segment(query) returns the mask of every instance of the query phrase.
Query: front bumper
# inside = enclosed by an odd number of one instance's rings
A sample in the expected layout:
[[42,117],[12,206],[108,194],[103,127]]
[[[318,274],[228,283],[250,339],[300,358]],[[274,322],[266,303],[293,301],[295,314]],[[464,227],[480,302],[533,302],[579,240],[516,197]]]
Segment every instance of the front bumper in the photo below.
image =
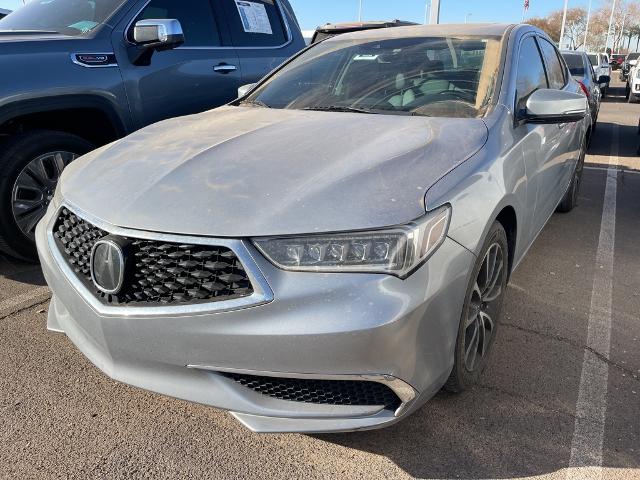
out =
[[[117,313],[97,310],[88,293],[56,259],[56,247],[49,239],[50,225],[58,212],[51,208],[37,230],[38,249],[45,277],[53,292],[48,321],[48,329],[65,333],[84,355],[111,378],[148,390],[228,410],[249,429],[262,432],[318,432],[369,429],[393,423],[414,411],[440,389],[451,371],[456,337],[468,275],[474,260],[474,255],[449,238],[422,268],[404,281],[388,275],[295,273],[279,270],[268,262],[249,244],[242,244],[263,277],[269,294],[259,303],[228,309],[220,301],[208,310],[173,312],[150,308],[120,308]],[[314,404],[278,399],[256,392],[224,376],[222,372],[249,373],[253,375],[321,379],[360,379],[387,384],[402,399],[402,405],[394,411],[378,406],[361,406]]]

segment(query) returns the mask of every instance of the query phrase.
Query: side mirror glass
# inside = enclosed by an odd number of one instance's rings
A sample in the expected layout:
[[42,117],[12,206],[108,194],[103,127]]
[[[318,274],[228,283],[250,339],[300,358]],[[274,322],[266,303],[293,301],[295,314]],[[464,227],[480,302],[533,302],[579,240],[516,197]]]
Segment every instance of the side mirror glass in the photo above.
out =
[[541,123],[545,124],[574,122],[582,120],[587,115],[588,102],[586,96],[582,94],[550,89],[541,89],[534,92],[528,99],[526,103],[526,107],[525,120],[530,123]]
[[138,46],[160,50],[166,50],[178,47],[184,43],[184,34],[180,22],[175,19],[148,19],[136,22],[133,32],[133,40]]
[[245,96],[258,84],[254,83],[251,83],[253,84],[248,84],[240,86],[238,89],[238,98],[246,97]]

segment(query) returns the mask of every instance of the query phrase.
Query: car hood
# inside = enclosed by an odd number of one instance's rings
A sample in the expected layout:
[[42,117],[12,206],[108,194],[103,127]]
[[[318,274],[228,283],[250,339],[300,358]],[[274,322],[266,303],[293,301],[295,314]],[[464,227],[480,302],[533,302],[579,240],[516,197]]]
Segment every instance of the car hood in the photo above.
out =
[[481,119],[444,119],[406,116],[288,110],[229,106],[199,114],[160,122],[82,157],[68,167],[63,176],[61,187],[63,197],[69,204],[115,226],[170,233],[227,237],[241,237],[367,229],[405,223],[424,215],[424,197],[427,189],[450,170],[479,150],[487,140],[487,128]]

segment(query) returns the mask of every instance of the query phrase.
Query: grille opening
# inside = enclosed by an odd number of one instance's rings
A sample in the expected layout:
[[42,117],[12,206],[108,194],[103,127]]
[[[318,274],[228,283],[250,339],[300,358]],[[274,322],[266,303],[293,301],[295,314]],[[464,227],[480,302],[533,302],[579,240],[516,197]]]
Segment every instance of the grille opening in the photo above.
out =
[[389,410],[396,410],[402,403],[398,396],[387,386],[381,383],[370,381],[348,380],[329,380],[285,378],[249,375],[233,373],[221,373],[221,375],[231,379],[241,385],[254,391],[280,400],[284,400],[307,403],[344,406],[381,406]]
[[212,302],[244,297],[251,295],[253,290],[250,280],[242,264],[233,251],[223,246],[195,245],[121,237],[127,244],[126,273],[122,289],[115,294],[106,294],[98,290],[91,280],[90,259],[93,246],[98,240],[111,235],[79,217],[67,208],[63,208],[53,228],[53,233],[58,249],[79,280],[105,304],[144,305],[155,304],[164,305]]

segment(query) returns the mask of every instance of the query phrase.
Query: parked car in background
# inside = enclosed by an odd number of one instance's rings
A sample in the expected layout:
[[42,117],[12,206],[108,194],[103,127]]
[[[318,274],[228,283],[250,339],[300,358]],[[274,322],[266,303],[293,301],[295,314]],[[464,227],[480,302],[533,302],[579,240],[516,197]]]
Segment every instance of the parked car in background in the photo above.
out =
[[314,44],[260,82],[247,96],[215,110],[158,123],[82,157],[68,167],[36,235],[43,271],[54,294],[48,312],[48,329],[65,333],[96,366],[113,378],[146,389],[229,410],[247,427],[260,432],[313,432],[369,429],[390,425],[412,414],[443,387],[460,392],[478,382],[495,340],[508,279],[553,213],[571,211],[576,206],[590,127],[587,100],[548,35],[529,25],[473,25],[405,27],[345,34]]
[[589,53],[588,57],[594,69],[597,78],[608,78],[607,82],[599,84],[603,99],[605,97],[606,97],[610,83],[611,71],[608,55],[604,53]]
[[637,64],[637,62],[640,57],[640,52],[632,52],[634,53],[629,53],[626,57],[621,69],[620,76],[620,81],[626,81],[629,73],[630,69]]
[[600,84],[609,82],[610,78],[598,78],[586,53],[578,51],[562,51],[561,53],[568,67],[571,74],[580,85],[589,102],[591,125],[592,125],[591,132],[595,130],[597,123],[601,100]]
[[624,54],[612,54],[611,57],[611,67],[614,71],[622,68],[626,55]]
[[640,65],[636,64],[637,65],[632,66],[628,75],[625,87],[625,95],[629,103],[636,103],[640,101]]
[[414,22],[404,21],[397,20],[385,21],[349,22],[350,23],[336,23],[334,24],[328,23],[317,28],[312,38],[310,43],[315,43],[323,40],[327,38],[342,34],[365,30],[372,30],[384,28],[392,28],[397,27],[418,25]]
[[241,84],[257,80],[305,46],[294,14],[287,0],[255,0],[244,2],[232,0],[176,2],[172,0],[107,0],[96,3],[92,0],[33,0],[0,21],[0,59],[2,70],[11,72],[0,85],[0,250],[16,257],[29,258],[35,256],[34,231],[52,196],[61,171],[77,157],[149,124],[168,118],[202,111],[222,105],[234,99]]
[[5,17],[11,13],[11,10],[0,8],[0,19],[4,18]]

